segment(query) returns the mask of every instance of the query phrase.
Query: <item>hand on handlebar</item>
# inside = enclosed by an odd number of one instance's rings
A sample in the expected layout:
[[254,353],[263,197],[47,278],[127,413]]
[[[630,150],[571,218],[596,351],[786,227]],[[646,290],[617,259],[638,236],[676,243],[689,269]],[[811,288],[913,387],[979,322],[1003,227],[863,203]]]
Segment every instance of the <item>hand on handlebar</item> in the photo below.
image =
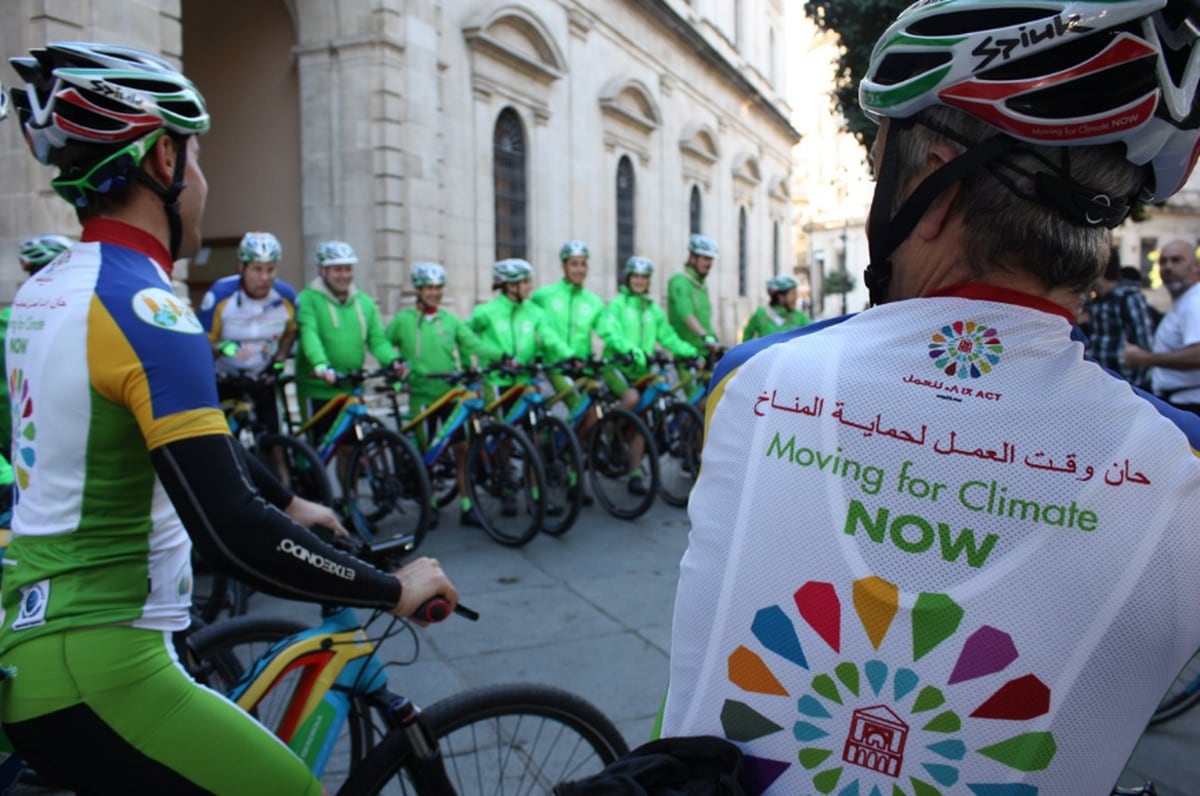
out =
[[411,617],[419,624],[424,624],[431,620],[437,620],[438,615],[427,610],[418,617],[419,609],[431,599],[440,598],[445,599],[444,616],[456,607],[458,600],[458,594],[452,583],[443,572],[438,561],[427,557],[421,557],[410,562],[392,574],[401,582],[402,589],[400,600],[392,611],[394,615],[401,617]]

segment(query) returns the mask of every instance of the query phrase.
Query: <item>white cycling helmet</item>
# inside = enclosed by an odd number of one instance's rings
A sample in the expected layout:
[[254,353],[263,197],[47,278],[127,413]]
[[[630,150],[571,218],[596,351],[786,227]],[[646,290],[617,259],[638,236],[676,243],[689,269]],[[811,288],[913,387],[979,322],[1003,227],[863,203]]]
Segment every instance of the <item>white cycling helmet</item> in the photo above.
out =
[[495,283],[500,284],[521,282],[533,278],[533,267],[528,261],[518,258],[510,258],[495,263],[493,267],[493,278]]
[[797,280],[793,277],[789,275],[777,275],[767,280],[766,286],[768,293],[779,293],[788,291],[794,289],[798,286]]
[[623,268],[623,273],[626,278],[632,275],[639,275],[652,276],[654,269],[654,265],[652,261],[646,257],[636,256],[631,256],[627,260]]
[[322,242],[318,245],[316,254],[317,264],[321,267],[341,265],[353,265],[357,263],[358,259],[352,247],[347,242],[332,240]]
[[271,232],[247,232],[240,241],[238,252],[239,261],[244,264],[255,262],[278,262],[282,256],[281,244]]
[[590,255],[588,246],[586,242],[578,240],[571,240],[564,243],[560,250],[560,260],[564,261],[572,257],[589,257]]
[[413,287],[444,286],[446,282],[446,271],[441,264],[429,262],[418,262],[413,265],[411,276]]
[[1,82],[0,85],[0,121],[7,117],[9,110],[9,97]]
[[908,118],[927,108],[942,105],[958,109],[1019,140],[1042,145],[1065,146],[1123,143],[1128,161],[1147,168],[1146,197],[1156,201],[1169,197],[1185,184],[1200,152],[1200,111],[1195,104],[1200,79],[1200,8],[1190,0],[923,0],[906,9],[877,41],[859,91],[860,107],[874,118]]
[[689,239],[689,244],[688,249],[690,253],[705,257],[714,258],[718,257],[718,247],[716,243],[712,238],[699,234],[692,234]]
[[47,234],[24,239],[19,245],[19,258],[22,269],[31,274],[35,273],[48,264],[60,254],[70,248],[74,243],[71,239],[59,234]]

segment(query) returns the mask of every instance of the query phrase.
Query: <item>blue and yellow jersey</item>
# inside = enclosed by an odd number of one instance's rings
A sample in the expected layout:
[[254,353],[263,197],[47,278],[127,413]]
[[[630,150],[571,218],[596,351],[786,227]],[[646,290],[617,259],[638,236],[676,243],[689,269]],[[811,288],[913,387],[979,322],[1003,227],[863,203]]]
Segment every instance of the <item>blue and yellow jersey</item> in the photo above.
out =
[[171,290],[166,254],[156,240],[131,227],[109,221],[87,224],[84,242],[24,284],[14,300],[8,335],[8,378],[12,399],[17,500],[13,518],[13,536],[4,561],[0,652],[31,637],[72,628],[116,623],[166,631],[186,628],[191,595],[190,541],[155,472],[148,452],[176,440],[229,432],[217,402],[210,345],[196,316]]
[[241,289],[241,276],[233,275],[222,278],[213,284],[202,299],[198,317],[212,344],[228,341],[238,343],[238,352],[234,357],[222,356],[217,360],[217,372],[232,374],[261,371],[277,353],[281,336],[296,329],[296,290],[285,281],[277,279],[268,294],[262,299],[252,298]]

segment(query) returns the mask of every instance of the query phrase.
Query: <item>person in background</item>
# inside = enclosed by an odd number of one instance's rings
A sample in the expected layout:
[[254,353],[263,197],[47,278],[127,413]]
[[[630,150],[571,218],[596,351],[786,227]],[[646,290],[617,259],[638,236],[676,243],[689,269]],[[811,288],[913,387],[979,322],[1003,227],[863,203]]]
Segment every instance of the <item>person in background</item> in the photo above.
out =
[[1125,366],[1131,368],[1150,367],[1153,392],[1176,407],[1195,413],[1200,413],[1200,265],[1193,244],[1175,239],[1162,247],[1159,262],[1161,277],[1173,301],[1171,309],[1166,313],[1156,329],[1150,351],[1129,341],[1124,349]]
[[[426,374],[453,371],[468,367],[472,356],[493,361],[502,358],[503,352],[499,348],[479,338],[465,322],[441,307],[447,276],[444,267],[440,263],[418,262],[413,265],[411,278],[417,297],[416,306],[400,311],[393,317],[386,330],[386,337],[409,365],[409,418],[417,416],[453,387],[443,380],[431,378]],[[467,444],[465,439],[453,444],[462,515],[466,525],[478,525],[478,520],[472,516],[473,510],[466,483],[466,464]],[[454,407],[451,402],[433,416],[418,432],[426,442]],[[430,527],[436,527],[439,516],[435,513]]]
[[696,348],[707,347],[711,349],[719,347],[719,341],[711,321],[711,304],[706,281],[718,254],[717,243],[711,238],[698,234],[692,234],[689,239],[687,260],[683,272],[674,275],[668,280],[667,317],[672,327],[680,338]]
[[[215,368],[218,376],[247,376],[259,379],[259,383],[249,391],[258,418],[266,428],[274,432],[280,430],[279,413],[275,382],[291,352],[296,335],[296,291],[290,284],[276,277],[277,266],[282,256],[282,249],[276,237],[268,232],[250,231],[243,236],[238,247],[238,274],[218,279],[203,296],[198,316],[207,333],[216,358]],[[246,391],[223,383],[218,380],[218,394],[221,399],[242,398]]]
[[1086,306],[1088,321],[1088,352],[1099,364],[1116,373],[1136,387],[1147,390],[1151,387],[1149,369],[1129,367],[1124,361],[1125,342],[1129,342],[1146,350],[1152,345],[1153,335],[1147,301],[1138,286],[1123,280],[1118,253],[1114,248],[1104,271],[1096,281],[1095,296]]
[[744,330],[743,341],[747,341],[773,333],[801,327],[811,322],[811,318],[802,310],[796,307],[798,284],[794,277],[787,275],[777,275],[767,280],[768,304],[759,308],[751,317]]

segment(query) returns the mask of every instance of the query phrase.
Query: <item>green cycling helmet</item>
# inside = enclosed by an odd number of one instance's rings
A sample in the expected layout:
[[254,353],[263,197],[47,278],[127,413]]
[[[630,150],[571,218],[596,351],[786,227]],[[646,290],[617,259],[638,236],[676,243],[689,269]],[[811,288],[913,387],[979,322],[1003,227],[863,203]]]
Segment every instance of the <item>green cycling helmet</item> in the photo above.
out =
[[589,257],[590,255],[588,246],[586,242],[578,240],[570,240],[563,244],[560,250],[560,260],[564,261],[572,257]]
[[705,257],[714,258],[718,257],[718,247],[716,243],[712,238],[699,234],[693,234],[690,236],[688,249],[690,253]]
[[648,258],[637,256],[632,256],[626,260],[623,270],[624,276],[641,275],[650,276],[653,274],[654,266],[653,262]]
[[60,254],[70,248],[73,244],[72,240],[64,236],[56,234],[39,235],[22,241],[19,246],[19,256],[22,269],[31,274],[35,273],[47,265]]
[[789,275],[777,275],[767,280],[766,286],[768,293],[775,293],[786,292],[796,288],[798,284],[795,278]]
[[240,241],[238,252],[239,261],[244,264],[255,262],[278,262],[282,256],[281,244],[271,232],[247,232]]
[[533,267],[528,261],[517,258],[512,258],[496,262],[493,266],[493,278],[495,283],[500,284],[521,282],[533,278]]
[[441,264],[429,262],[418,262],[413,265],[411,276],[412,283],[414,287],[444,286],[446,282],[446,271]]
[[358,259],[353,249],[347,242],[333,240],[320,243],[317,249],[316,256],[318,266],[353,265],[357,263]]

